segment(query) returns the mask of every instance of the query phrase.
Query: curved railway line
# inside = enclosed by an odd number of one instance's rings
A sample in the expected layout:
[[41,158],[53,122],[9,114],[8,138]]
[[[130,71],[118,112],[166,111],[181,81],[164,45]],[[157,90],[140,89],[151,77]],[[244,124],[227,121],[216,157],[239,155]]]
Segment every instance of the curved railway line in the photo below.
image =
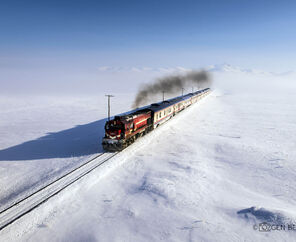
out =
[[0,212],[0,230],[3,229],[42,204],[52,197],[56,195],[63,190],[84,176],[103,164],[110,159],[118,154],[120,152],[115,152],[113,153],[102,153],[79,166],[50,183],[29,195],[23,198],[1,211]]
[[[41,188],[27,196],[19,200],[0,211],[0,231],[17,220],[23,216],[36,208],[75,182],[106,162],[116,155],[122,151],[117,151],[110,153],[108,152],[102,153],[84,163],[63,175]],[[208,90],[204,95],[208,94]]]

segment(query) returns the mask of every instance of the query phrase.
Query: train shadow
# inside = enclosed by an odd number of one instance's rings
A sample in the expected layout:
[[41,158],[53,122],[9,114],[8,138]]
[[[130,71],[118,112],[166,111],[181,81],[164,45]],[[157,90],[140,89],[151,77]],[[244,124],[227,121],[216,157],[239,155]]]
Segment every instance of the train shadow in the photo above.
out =
[[88,155],[103,152],[101,145],[101,141],[104,134],[104,126],[107,119],[105,118],[103,119],[86,124],[82,125],[78,125],[72,128],[64,130],[57,132],[50,133],[37,139],[25,142],[21,144],[4,149],[0,151],[0,161],[34,160],[39,159],[61,158],[74,157]]
[[[96,153],[103,153],[101,142],[105,132],[104,128],[107,118],[103,119],[82,125],[78,125],[73,128],[68,129],[57,132],[50,133],[37,139],[25,142],[21,144],[0,150],[0,161],[36,160],[40,159],[61,158],[76,157],[95,154]],[[117,115],[125,115],[138,110],[137,108],[126,112]],[[144,108],[149,107],[145,106]]]

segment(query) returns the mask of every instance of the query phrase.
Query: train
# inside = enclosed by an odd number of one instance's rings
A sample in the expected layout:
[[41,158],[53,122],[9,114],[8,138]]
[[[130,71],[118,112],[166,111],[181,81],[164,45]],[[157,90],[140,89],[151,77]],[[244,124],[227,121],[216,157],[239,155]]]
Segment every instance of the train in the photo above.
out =
[[105,135],[102,141],[102,145],[104,150],[109,151],[120,151],[124,149],[128,146],[135,142],[140,137],[145,135],[158,127],[172,118],[179,113],[198,101],[199,100],[210,93],[210,88],[205,88],[205,89],[190,93],[167,100],[161,101],[163,102],[154,103],[148,106],[144,107],[123,115],[115,116],[112,120],[108,120],[105,125]]

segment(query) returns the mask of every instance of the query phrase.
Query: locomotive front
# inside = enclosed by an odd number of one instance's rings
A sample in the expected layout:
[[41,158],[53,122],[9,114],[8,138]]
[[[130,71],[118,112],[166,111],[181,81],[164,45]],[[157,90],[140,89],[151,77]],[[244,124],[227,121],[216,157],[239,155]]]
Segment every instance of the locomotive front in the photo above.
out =
[[105,136],[103,139],[102,144],[104,149],[107,150],[120,150],[124,148],[124,130],[125,126],[123,122],[120,119],[120,117],[116,116],[114,120],[107,121],[105,125]]
[[151,110],[140,110],[136,112],[126,115],[121,116],[117,116],[112,120],[107,121],[105,127],[105,137],[103,138],[102,145],[105,150],[112,151],[116,151],[121,150],[125,148],[132,143],[138,138],[144,135],[149,132],[152,128],[151,117]]

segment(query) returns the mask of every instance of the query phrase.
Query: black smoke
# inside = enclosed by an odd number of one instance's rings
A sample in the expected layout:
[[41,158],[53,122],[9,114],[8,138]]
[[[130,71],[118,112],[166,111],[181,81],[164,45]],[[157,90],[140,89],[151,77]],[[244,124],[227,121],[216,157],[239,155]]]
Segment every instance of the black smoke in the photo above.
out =
[[202,70],[203,71],[190,71],[185,74],[181,75],[172,75],[157,79],[154,83],[144,85],[140,89],[136,96],[133,106],[135,109],[141,105],[146,104],[149,99],[156,95],[161,94],[163,91],[167,94],[174,94],[178,92],[180,93],[183,88],[187,88],[192,87],[200,89],[203,88],[210,87],[211,83],[211,79],[208,73]]

